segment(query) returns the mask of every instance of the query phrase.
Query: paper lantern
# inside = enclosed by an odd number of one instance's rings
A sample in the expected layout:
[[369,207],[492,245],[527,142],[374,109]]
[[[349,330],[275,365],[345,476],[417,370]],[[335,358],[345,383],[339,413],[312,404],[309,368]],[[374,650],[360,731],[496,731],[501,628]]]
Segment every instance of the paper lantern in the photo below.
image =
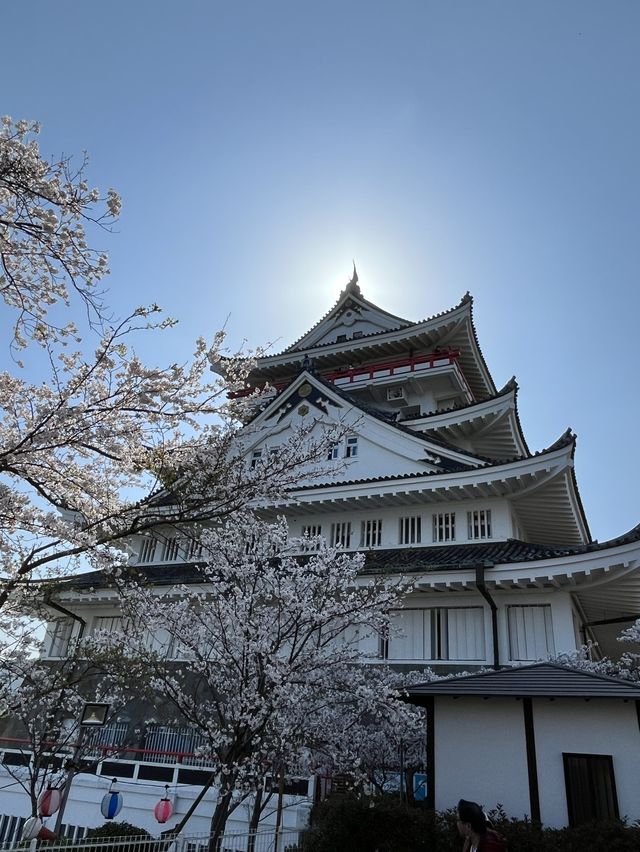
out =
[[45,791],[42,792],[38,800],[38,812],[41,817],[48,817],[58,811],[61,803],[62,793],[59,788],[48,787]]
[[115,784],[117,783],[117,779],[115,777],[112,781],[109,791],[104,796],[101,803],[101,811],[106,820],[110,820],[117,816],[121,811],[123,803],[122,795],[115,788]]
[[26,820],[23,826],[21,834],[21,840],[28,841],[35,839],[43,827],[42,820],[38,817],[32,816]]
[[169,789],[168,785],[165,785],[165,795],[156,805],[154,809],[154,816],[158,823],[163,824],[167,822],[173,814],[173,807],[171,802],[169,799]]

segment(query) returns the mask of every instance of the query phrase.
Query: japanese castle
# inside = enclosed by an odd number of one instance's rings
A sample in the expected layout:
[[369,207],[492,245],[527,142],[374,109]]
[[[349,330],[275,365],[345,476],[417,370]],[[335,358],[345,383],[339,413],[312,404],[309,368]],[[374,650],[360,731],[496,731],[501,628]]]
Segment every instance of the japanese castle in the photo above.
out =
[[[569,429],[544,449],[529,449],[518,414],[518,386],[513,378],[498,389],[483,357],[473,320],[473,300],[468,294],[453,308],[418,322],[400,318],[369,302],[362,293],[355,272],[335,304],[309,331],[281,352],[258,359],[243,393],[257,402],[240,435],[248,471],[262,463],[302,426],[314,434],[339,426],[339,439],[328,447],[317,476],[302,478],[277,504],[260,508],[266,518],[286,517],[292,538],[322,538],[345,551],[365,553],[364,575],[403,575],[414,580],[404,608],[393,615],[396,628],[388,638],[364,637],[359,640],[368,657],[403,670],[430,667],[440,674],[531,663],[574,650],[591,641],[594,655],[619,657],[621,649],[615,638],[640,615],[640,526],[607,542],[592,541],[573,470],[577,438]],[[130,780],[127,819],[150,827],[150,803],[161,784],[176,790],[176,813],[183,813],[210,771],[199,767],[196,739],[187,730],[148,723],[140,729],[125,719],[108,732],[110,747],[127,741],[133,729],[140,742],[99,765],[95,776],[78,776],[65,817],[74,826],[86,825],[86,802],[97,802],[113,776]],[[117,630],[120,620],[117,592],[91,573],[75,577],[59,598],[70,618],[50,623],[42,656],[53,659],[64,657],[71,637],[80,628]],[[174,529],[161,534],[132,541],[132,564],[157,586],[189,582],[194,550]],[[314,788],[303,778],[286,792],[292,797],[286,822],[293,827],[304,826]],[[0,801],[0,814],[18,814],[27,807],[12,788]],[[208,830],[207,801],[202,816],[195,816],[197,830]],[[13,836],[1,817],[0,840]],[[12,760],[13,747],[4,747],[2,760]],[[175,754],[190,756],[188,767]],[[233,819],[245,820],[241,808]]]
[[401,630],[384,643],[369,648],[370,654],[406,668],[426,663],[439,672],[534,661],[574,650],[588,641],[596,643],[594,654],[620,656],[616,636],[640,614],[640,526],[607,543],[592,541],[573,469],[577,437],[569,429],[545,449],[529,449],[518,417],[518,387],[514,378],[498,389],[483,358],[473,320],[473,300],[467,293],[454,308],[415,323],[391,314],[364,298],[355,273],[332,309],[301,338],[281,352],[261,358],[249,379],[252,387],[272,386],[273,397],[252,420],[246,453],[250,466],[277,449],[289,429],[312,418],[323,423],[339,422],[345,429],[343,438],[329,449],[325,476],[291,492],[271,513],[287,517],[292,536],[320,536],[348,551],[364,551],[366,572],[411,575],[416,588],[395,620]]

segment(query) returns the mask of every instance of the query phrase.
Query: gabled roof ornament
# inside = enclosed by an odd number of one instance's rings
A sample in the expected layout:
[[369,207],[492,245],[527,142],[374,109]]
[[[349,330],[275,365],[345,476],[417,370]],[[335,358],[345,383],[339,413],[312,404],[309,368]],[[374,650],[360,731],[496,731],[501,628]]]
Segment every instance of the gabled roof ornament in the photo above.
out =
[[353,261],[353,274],[345,289],[345,293],[346,293],[358,296],[362,296],[360,288],[358,284],[358,275],[356,269],[355,261]]

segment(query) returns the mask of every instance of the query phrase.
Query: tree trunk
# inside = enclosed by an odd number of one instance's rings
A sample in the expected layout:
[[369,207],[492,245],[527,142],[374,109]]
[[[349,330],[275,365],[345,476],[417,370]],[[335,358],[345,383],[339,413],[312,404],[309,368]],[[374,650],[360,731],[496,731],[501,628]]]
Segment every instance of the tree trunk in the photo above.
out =
[[263,789],[260,785],[256,791],[249,826],[249,834],[250,834],[247,852],[255,852],[256,839],[256,835],[262,810]]
[[220,852],[220,843],[224,833],[229,814],[233,790],[231,787],[225,785],[226,789],[220,792],[211,821],[209,848],[209,852]]

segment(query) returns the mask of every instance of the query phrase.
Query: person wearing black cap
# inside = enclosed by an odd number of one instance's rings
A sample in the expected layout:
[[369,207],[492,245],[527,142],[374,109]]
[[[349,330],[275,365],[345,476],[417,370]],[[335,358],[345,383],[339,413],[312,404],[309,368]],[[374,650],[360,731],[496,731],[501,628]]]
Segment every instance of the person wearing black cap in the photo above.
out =
[[504,838],[495,831],[489,828],[488,820],[481,806],[474,802],[461,799],[457,807],[457,828],[461,836],[465,838],[463,852],[506,852],[507,844]]

